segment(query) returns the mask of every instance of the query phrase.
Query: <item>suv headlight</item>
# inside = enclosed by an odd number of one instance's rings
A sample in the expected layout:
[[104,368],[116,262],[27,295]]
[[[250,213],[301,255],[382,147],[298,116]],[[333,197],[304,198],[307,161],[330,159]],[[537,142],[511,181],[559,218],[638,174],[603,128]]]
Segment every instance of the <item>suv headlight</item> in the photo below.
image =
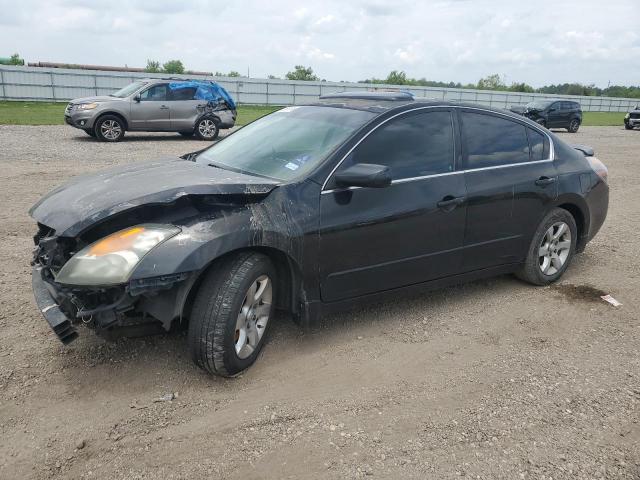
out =
[[64,284],[93,286],[121,284],[127,282],[133,270],[144,256],[159,244],[176,235],[181,231],[178,227],[165,225],[152,225],[148,224],[131,227],[112,234],[86,247],[77,253],[64,265],[55,278],[56,282]]
[[97,108],[98,104],[96,103],[87,103],[83,104],[79,104],[77,108],[80,110],[89,110]]
[[630,113],[627,113],[624,118],[627,119],[631,118],[630,117]]

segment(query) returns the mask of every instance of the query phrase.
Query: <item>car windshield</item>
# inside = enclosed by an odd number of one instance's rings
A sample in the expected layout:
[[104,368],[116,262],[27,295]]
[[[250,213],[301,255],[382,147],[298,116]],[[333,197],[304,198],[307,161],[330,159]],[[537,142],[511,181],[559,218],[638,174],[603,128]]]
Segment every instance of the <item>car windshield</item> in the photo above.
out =
[[325,159],[330,153],[360,127],[373,118],[375,114],[370,112],[343,108],[316,106],[285,107],[250,124],[198,155],[195,162],[285,181],[303,176]]
[[134,82],[115,92],[109,95],[111,96],[121,98],[127,97],[139,89],[146,84],[146,82],[138,81],[139,82]]
[[526,108],[533,109],[542,110],[548,107],[552,102],[548,101],[533,101],[535,102],[531,102],[526,105]]

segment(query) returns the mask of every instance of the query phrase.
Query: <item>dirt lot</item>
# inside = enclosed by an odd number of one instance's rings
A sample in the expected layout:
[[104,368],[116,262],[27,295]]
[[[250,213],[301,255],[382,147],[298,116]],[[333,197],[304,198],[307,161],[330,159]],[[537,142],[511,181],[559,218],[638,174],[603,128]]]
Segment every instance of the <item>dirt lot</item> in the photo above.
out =
[[[443,479],[464,476],[481,479],[640,478],[640,178],[640,132],[627,132],[618,127],[583,127],[570,141],[592,145],[610,169],[611,201],[609,217],[602,231],[573,264],[558,287],[534,288],[507,276],[416,296],[327,318],[319,331],[305,335],[286,318],[278,318],[268,345],[255,366],[237,380],[211,378],[190,364],[184,336],[180,334],[107,343],[86,331],[69,348],[62,347],[36,309],[30,289],[31,234],[36,230],[26,211],[43,194],[72,175],[169,153],[180,154],[203,147],[201,143],[174,135],[130,135],[120,144],[100,144],[69,127],[0,126],[0,479],[27,478],[189,478],[426,478]],[[589,286],[611,294],[625,304],[617,309],[603,302]],[[178,397],[170,401],[153,401],[173,391]]]

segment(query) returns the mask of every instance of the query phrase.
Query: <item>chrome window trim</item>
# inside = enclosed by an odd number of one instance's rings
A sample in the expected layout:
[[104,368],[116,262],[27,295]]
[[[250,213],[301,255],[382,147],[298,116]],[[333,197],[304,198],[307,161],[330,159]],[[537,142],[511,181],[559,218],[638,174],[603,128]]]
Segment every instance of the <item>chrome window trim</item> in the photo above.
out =
[[[369,135],[388,122],[402,115],[422,110],[438,108],[443,109],[457,109],[474,110],[486,113],[505,117],[511,120],[519,120],[511,115],[482,108],[453,105],[432,105],[428,106],[418,107],[412,109],[400,112],[386,119],[367,132],[340,160],[331,171],[323,183],[322,187],[321,194],[342,191],[359,189],[364,187],[350,187],[325,190],[327,184],[329,180],[344,161]],[[391,184],[405,183],[436,177],[461,173],[495,169],[534,164],[547,162],[551,162],[555,160],[555,151],[552,137],[546,132],[533,125],[523,124],[526,128],[530,128],[547,137],[549,141],[549,158],[535,161],[524,162],[462,170],[456,170],[452,172],[416,177],[405,178],[393,180]],[[454,169],[455,167],[455,152],[454,153]],[[455,151],[455,141],[454,143],[454,151]]]

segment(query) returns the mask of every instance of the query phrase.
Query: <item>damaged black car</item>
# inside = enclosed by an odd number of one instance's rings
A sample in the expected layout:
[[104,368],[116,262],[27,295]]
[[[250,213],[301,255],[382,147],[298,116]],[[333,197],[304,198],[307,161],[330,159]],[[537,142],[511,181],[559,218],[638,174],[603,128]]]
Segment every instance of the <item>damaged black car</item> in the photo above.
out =
[[128,165],[77,178],[45,195],[29,212],[38,224],[33,262],[33,288],[40,311],[61,341],[68,344],[87,328],[106,338],[132,336],[186,328],[191,359],[208,372],[231,377],[252,365],[263,346],[277,308],[288,312],[301,327],[313,326],[323,314],[362,301],[396,295],[399,289],[432,288],[488,276],[514,272],[531,284],[545,285],[558,279],[604,223],[608,205],[607,170],[588,147],[572,147],[527,118],[480,106],[416,100],[403,94],[330,94],[311,105],[284,108],[243,127],[202,152]]

